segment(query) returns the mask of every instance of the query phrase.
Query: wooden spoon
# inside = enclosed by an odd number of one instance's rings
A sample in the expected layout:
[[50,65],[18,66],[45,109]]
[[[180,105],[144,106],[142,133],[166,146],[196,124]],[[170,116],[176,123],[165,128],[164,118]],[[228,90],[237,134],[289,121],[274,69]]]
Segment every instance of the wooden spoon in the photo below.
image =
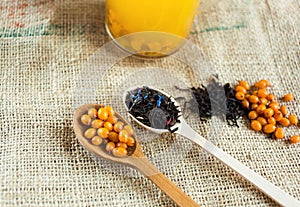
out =
[[[92,144],[90,141],[83,136],[86,127],[81,124],[80,118],[84,113],[85,115],[90,107],[99,108],[103,105],[97,104],[87,104],[82,106],[77,109],[74,115],[73,126],[76,136],[81,144],[90,152],[96,155],[111,161],[127,165],[136,169],[145,175],[149,179],[158,187],[168,195],[177,205],[189,207],[200,206],[186,194],[172,182],[162,173],[145,157],[139,144],[136,139],[136,146],[134,152],[129,156],[121,158],[115,157],[109,154],[100,147]],[[114,115],[121,121],[126,124],[130,123],[117,113]]]

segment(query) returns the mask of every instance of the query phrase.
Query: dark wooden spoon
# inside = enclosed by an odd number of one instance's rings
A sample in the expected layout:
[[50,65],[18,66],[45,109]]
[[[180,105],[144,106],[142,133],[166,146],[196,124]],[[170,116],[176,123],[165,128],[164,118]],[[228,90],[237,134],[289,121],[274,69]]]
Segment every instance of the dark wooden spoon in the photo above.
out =
[[[115,157],[109,154],[99,146],[94,145],[87,139],[83,135],[85,130],[85,126],[81,124],[80,117],[87,112],[90,107],[99,108],[103,105],[97,104],[87,104],[82,106],[77,109],[74,115],[74,119],[73,126],[76,136],[81,144],[90,152],[98,156],[114,162],[120,163],[132,167],[136,169],[142,173],[149,179],[158,187],[168,195],[177,205],[189,207],[200,206],[186,194],[172,182],[162,173],[147,159],[143,153],[141,148],[137,140],[134,152],[128,156],[121,158]],[[116,112],[115,116],[121,121],[126,124],[129,124],[129,122]]]

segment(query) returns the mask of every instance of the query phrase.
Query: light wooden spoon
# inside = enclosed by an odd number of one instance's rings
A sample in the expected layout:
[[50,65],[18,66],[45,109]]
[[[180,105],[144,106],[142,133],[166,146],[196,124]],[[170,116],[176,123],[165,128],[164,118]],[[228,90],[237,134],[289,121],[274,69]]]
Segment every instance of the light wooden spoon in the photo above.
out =
[[[179,128],[173,133],[181,135],[198,145],[232,169],[242,176],[279,204],[283,206],[300,207],[300,202],[263,177],[246,166],[242,163],[225,152],[221,149],[216,146],[211,142],[200,135],[188,125],[182,115],[178,118],[181,123],[177,123],[170,129]],[[156,133],[160,134],[169,131],[166,129],[157,129],[146,125],[142,123],[138,120],[133,115],[129,113],[130,116],[139,124],[145,128]],[[127,97],[129,93],[138,89],[142,89],[144,86],[136,86],[128,89],[124,92],[123,97],[123,101],[126,108],[129,112],[129,109],[126,103]],[[180,106],[178,102],[171,96],[165,92],[150,86],[147,87],[162,94],[170,98],[174,105],[178,107],[177,109],[181,112]]]
[[[145,175],[149,179],[158,187],[168,195],[177,205],[185,207],[195,207],[199,205],[186,194],[172,182],[162,173],[145,157],[139,144],[135,138],[136,142],[136,146],[134,152],[129,156],[121,158],[115,157],[111,155],[104,151],[101,147],[93,145],[90,141],[83,136],[86,127],[81,124],[80,118],[84,113],[85,115],[90,107],[99,108],[103,105],[97,104],[87,104],[82,106],[77,109],[74,115],[73,126],[76,136],[81,144],[90,152],[96,155],[111,161],[127,165],[136,169]],[[130,123],[117,113],[114,115],[121,121],[126,124]]]

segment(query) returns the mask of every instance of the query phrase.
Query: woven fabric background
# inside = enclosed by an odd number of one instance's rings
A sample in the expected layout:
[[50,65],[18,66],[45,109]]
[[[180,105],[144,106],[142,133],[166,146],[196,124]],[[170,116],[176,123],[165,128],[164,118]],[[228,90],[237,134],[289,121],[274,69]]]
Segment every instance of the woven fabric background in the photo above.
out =
[[[175,96],[186,96],[184,92],[175,90],[174,85],[185,88],[201,84],[201,72],[171,58],[149,61],[125,58],[106,70],[98,71],[91,75],[86,64],[97,51],[110,40],[104,28],[105,10],[105,2],[101,0],[74,1],[66,0],[5,0],[0,2],[0,181],[0,206],[6,207],[19,206],[175,206],[172,200],[147,179],[135,171],[94,157],[83,148],[75,137],[72,124],[74,111],[79,104],[84,104],[84,100],[93,100],[105,104],[111,104],[121,113],[126,114],[120,100],[122,91],[132,83],[141,83],[154,84],[167,90]],[[269,79],[273,86],[271,90],[279,97],[290,91],[296,96],[295,100],[287,104],[290,111],[300,116],[300,92],[299,88],[300,74],[300,0],[244,0],[240,1],[226,0],[196,15],[189,42],[202,47],[221,83],[236,84],[238,80],[244,79],[252,83],[261,79]],[[179,136],[160,136],[146,131],[134,124],[145,155],[171,180],[202,206],[277,206],[277,204],[236,173],[211,156],[203,152],[201,148]],[[286,140],[278,141],[269,139],[263,134],[249,130],[249,123],[245,120],[239,120],[240,128],[232,127],[217,121],[200,122],[195,115],[187,120],[193,128],[215,143],[222,149],[294,197],[300,200],[300,145],[290,145]],[[285,131],[289,135],[300,133],[299,127],[290,127]],[[106,63],[90,62],[91,70]],[[84,82],[88,77],[93,80],[91,85]]]

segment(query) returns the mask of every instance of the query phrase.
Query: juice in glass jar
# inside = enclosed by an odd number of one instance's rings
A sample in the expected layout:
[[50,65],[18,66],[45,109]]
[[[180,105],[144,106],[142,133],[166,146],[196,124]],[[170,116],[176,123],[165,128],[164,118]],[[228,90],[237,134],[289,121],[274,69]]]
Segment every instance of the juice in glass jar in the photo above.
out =
[[167,55],[177,50],[185,38],[188,38],[193,19],[198,7],[200,0],[106,0],[106,28],[112,39],[116,40],[117,44],[131,53],[147,57],[157,57]]

